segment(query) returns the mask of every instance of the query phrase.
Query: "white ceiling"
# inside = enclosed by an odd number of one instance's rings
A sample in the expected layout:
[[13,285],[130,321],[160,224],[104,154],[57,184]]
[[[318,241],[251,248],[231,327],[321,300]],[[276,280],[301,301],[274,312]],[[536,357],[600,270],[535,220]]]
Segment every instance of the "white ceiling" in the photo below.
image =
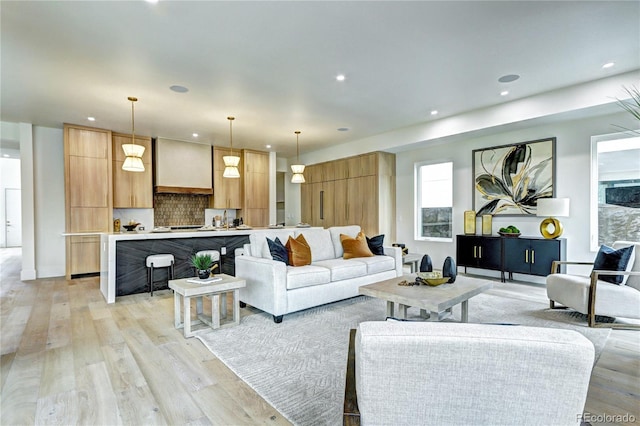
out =
[[[640,1],[531,1],[411,2],[379,1],[283,2],[161,1],[157,5],[141,1],[63,2],[1,1],[1,120],[61,128],[65,122],[131,132],[130,96],[136,96],[136,133],[181,140],[194,140],[192,132],[199,133],[198,141],[228,146],[228,115],[234,115],[234,146],[261,149],[268,143],[282,156],[295,154],[295,130],[301,130],[300,149],[308,152],[397,129],[492,106],[554,90],[640,69]],[[512,83],[499,83],[497,79],[504,74],[519,74],[522,78]],[[181,95],[168,89],[172,85],[188,86],[189,92]],[[601,65],[612,60],[617,65],[605,70]],[[345,74],[345,82],[336,82],[336,74]],[[429,114],[434,108],[441,112],[435,117]],[[345,133],[336,130],[342,126],[351,129]],[[87,122],[87,116],[97,117],[94,123]],[[498,94],[507,88],[509,96]]]

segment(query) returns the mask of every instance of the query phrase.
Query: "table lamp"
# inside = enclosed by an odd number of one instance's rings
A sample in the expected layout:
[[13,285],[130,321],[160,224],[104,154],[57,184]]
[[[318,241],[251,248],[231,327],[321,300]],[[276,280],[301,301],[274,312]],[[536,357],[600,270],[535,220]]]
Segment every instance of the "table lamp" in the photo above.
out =
[[[547,217],[540,223],[540,231],[543,237],[547,239],[554,239],[560,237],[563,232],[563,227],[559,220],[555,217],[569,217],[570,203],[569,198],[544,198],[537,201],[537,211],[536,215],[540,217]],[[550,230],[550,226],[554,229]]]

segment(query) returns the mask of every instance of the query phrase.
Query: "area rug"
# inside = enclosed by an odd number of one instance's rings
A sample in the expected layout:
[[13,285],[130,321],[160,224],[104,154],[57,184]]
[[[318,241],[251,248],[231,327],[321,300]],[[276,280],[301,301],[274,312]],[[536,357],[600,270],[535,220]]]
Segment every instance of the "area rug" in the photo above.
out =
[[[360,322],[384,320],[386,305],[384,301],[363,296],[353,298],[287,315],[281,324],[274,324],[271,314],[259,313],[242,318],[241,325],[229,328],[202,332],[197,336],[205,346],[294,425],[334,425],[342,423],[342,411],[349,330],[357,327]],[[582,333],[594,343],[597,355],[601,353],[610,333],[610,329],[595,329],[587,327],[585,316],[571,311],[547,309],[549,304],[534,300],[521,300],[500,294],[500,287],[504,288],[505,284],[494,283],[494,289],[469,300],[469,323],[500,323],[572,329]],[[410,308],[407,315],[409,319],[419,317],[419,309]],[[460,319],[460,306],[453,309],[453,320]]]

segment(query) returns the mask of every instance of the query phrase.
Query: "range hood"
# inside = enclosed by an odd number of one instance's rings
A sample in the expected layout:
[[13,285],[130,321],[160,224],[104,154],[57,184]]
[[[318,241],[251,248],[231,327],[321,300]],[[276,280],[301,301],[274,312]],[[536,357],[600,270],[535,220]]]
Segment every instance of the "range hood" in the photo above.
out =
[[209,195],[213,194],[212,175],[212,149],[210,145],[201,144],[158,138],[155,145],[155,193],[175,193]]

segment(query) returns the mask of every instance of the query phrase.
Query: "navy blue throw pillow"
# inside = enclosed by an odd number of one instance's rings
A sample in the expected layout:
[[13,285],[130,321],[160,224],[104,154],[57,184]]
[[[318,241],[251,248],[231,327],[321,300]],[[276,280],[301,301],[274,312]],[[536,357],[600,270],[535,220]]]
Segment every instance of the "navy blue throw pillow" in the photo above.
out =
[[384,234],[382,234],[371,238],[367,237],[366,238],[367,244],[371,252],[375,255],[384,255],[383,242],[384,238]]
[[288,252],[286,248],[279,239],[277,236],[274,241],[268,238],[266,238],[269,248],[271,254],[274,260],[278,261],[283,262],[287,265],[289,265]]
[[[634,254],[634,246],[625,247],[617,250],[614,249],[605,245],[602,245],[598,252],[595,260],[593,269],[596,270],[621,271],[625,271],[630,260],[632,254]],[[618,285],[623,284],[624,279],[624,275],[599,275],[599,279],[605,281]]]

